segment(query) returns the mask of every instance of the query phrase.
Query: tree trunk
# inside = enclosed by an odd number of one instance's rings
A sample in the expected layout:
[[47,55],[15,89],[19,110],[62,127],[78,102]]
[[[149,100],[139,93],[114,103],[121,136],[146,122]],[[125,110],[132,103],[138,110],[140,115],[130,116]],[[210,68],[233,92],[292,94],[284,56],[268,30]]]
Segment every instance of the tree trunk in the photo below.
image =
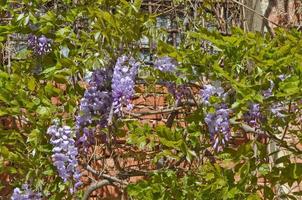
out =
[[263,1],[259,0],[245,0],[244,4],[255,11],[255,12],[252,11],[248,9],[244,8],[245,10],[245,17],[247,21],[248,30],[251,31],[261,31],[262,21],[262,17],[255,13],[263,14],[262,7]]

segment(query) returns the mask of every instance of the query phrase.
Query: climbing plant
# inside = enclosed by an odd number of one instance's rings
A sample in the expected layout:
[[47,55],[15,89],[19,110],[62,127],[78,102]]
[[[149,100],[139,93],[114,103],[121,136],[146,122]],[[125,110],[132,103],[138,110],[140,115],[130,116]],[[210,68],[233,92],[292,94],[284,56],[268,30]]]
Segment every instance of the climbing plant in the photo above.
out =
[[[208,11],[215,5],[210,1],[190,7],[187,1],[175,1],[163,11],[149,12],[144,1],[114,1],[110,0],[88,1],[39,1],[32,1],[1,1],[0,13],[6,21],[1,22],[0,33],[2,56],[0,67],[0,118],[0,195],[14,199],[88,199],[94,191],[109,185],[119,189],[121,195],[134,199],[277,199],[281,198],[296,199],[301,196],[300,184],[302,175],[301,150],[302,45],[300,31],[278,28],[274,36],[244,31],[238,27],[231,27],[228,34],[221,34],[215,26],[215,13]],[[164,104],[154,109],[138,106],[140,96],[153,96],[155,101],[159,92],[164,98]],[[159,22],[172,13],[172,23],[177,33],[162,27]],[[159,124],[145,119],[150,115],[163,116]],[[108,160],[112,160],[112,168],[105,164]],[[206,19],[207,25],[199,22]],[[136,165],[126,164],[132,162]]]

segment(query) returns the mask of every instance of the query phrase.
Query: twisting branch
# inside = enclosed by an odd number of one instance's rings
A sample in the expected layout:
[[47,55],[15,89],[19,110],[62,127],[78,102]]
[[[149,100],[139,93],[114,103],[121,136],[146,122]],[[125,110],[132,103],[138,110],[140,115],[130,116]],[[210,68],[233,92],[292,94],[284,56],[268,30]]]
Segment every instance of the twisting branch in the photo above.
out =
[[110,184],[110,181],[106,180],[101,180],[103,181],[100,181],[89,186],[85,192],[83,196],[82,200],[88,200],[89,198],[91,193],[96,190],[102,187]]
[[113,176],[111,176],[107,174],[100,172],[98,172],[91,167],[92,166],[87,165],[86,167],[87,171],[88,171],[95,175],[99,177],[101,177],[108,180],[108,181],[115,182],[116,182],[120,184],[125,185],[129,184],[127,182],[117,178]]
[[146,115],[161,114],[173,112],[178,111],[184,108],[180,107],[177,107],[175,108],[167,109],[163,110],[153,111],[148,111],[136,113],[129,112],[125,111],[125,113],[130,115],[134,117],[140,117]]

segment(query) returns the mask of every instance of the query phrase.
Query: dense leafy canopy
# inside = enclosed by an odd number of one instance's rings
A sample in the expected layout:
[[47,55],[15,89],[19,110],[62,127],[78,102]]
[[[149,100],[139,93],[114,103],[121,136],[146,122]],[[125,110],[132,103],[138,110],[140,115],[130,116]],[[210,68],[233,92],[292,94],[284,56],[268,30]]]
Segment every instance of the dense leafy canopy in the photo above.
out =
[[[291,188],[302,181],[302,164],[296,161],[301,159],[301,136],[302,58],[302,35],[299,31],[278,29],[274,38],[257,33],[245,32],[238,28],[234,28],[231,35],[224,36],[215,30],[204,28],[200,22],[201,17],[211,18],[201,10],[191,19],[189,27],[185,26],[184,18],[177,17],[177,25],[181,31],[177,46],[171,43],[168,31],[157,25],[158,17],[165,14],[150,14],[142,9],[142,1],[136,0],[132,2],[123,0],[73,1],[68,0],[56,1],[1,1],[0,13],[12,18],[10,22],[0,24],[0,48],[7,53],[7,59],[0,64],[0,115],[4,123],[0,125],[0,175],[9,175],[10,195],[15,187],[22,188],[22,184],[29,184],[32,191],[38,192],[46,199],[81,199],[88,185],[87,181],[74,192],[74,179],[63,180],[57,169],[60,163],[53,164],[54,143],[47,131],[54,121],[65,127],[70,126],[75,133],[74,140],[84,135],[98,140],[83,147],[79,141],[78,169],[83,173],[94,160],[90,158],[91,148],[104,145],[113,156],[121,152],[116,150],[122,148],[125,153],[121,156],[148,163],[149,167],[139,166],[135,172],[144,175],[144,179],[136,182],[127,182],[124,190],[134,199],[254,199],[282,197],[294,199],[301,195],[301,190],[281,191],[284,186]],[[135,93],[143,91],[137,84],[144,84],[144,92],[152,94],[160,84],[168,87],[170,93],[166,94],[169,103],[170,114],[165,124],[154,126],[139,119],[142,114],[125,108],[135,96],[133,86],[136,81]],[[130,172],[117,166],[120,173],[119,179],[129,181]],[[119,62],[126,55],[124,62],[140,68],[138,74]],[[145,39],[149,46],[152,59],[141,52]],[[183,123],[177,122],[173,114],[184,110]],[[95,71],[105,69],[114,75],[100,73],[100,83]],[[187,2],[178,0],[174,4],[184,6]],[[125,141],[124,147],[119,144],[120,139]],[[9,186],[1,182],[2,189]],[[69,140],[71,147],[75,142]],[[96,77],[91,78],[92,71]]]

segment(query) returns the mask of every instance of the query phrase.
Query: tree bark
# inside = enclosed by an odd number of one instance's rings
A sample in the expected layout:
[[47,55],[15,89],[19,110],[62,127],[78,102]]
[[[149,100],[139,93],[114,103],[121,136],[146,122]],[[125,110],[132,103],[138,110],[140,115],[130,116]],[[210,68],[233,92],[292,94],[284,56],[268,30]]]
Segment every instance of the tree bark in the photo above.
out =
[[[262,18],[258,15],[251,11],[251,10],[244,8],[245,15],[247,22],[248,30],[251,31],[256,31],[260,32],[261,30]],[[261,8],[261,4],[262,4],[260,0],[245,0],[244,2],[246,6],[247,6],[252,9],[258,13],[263,13]]]

